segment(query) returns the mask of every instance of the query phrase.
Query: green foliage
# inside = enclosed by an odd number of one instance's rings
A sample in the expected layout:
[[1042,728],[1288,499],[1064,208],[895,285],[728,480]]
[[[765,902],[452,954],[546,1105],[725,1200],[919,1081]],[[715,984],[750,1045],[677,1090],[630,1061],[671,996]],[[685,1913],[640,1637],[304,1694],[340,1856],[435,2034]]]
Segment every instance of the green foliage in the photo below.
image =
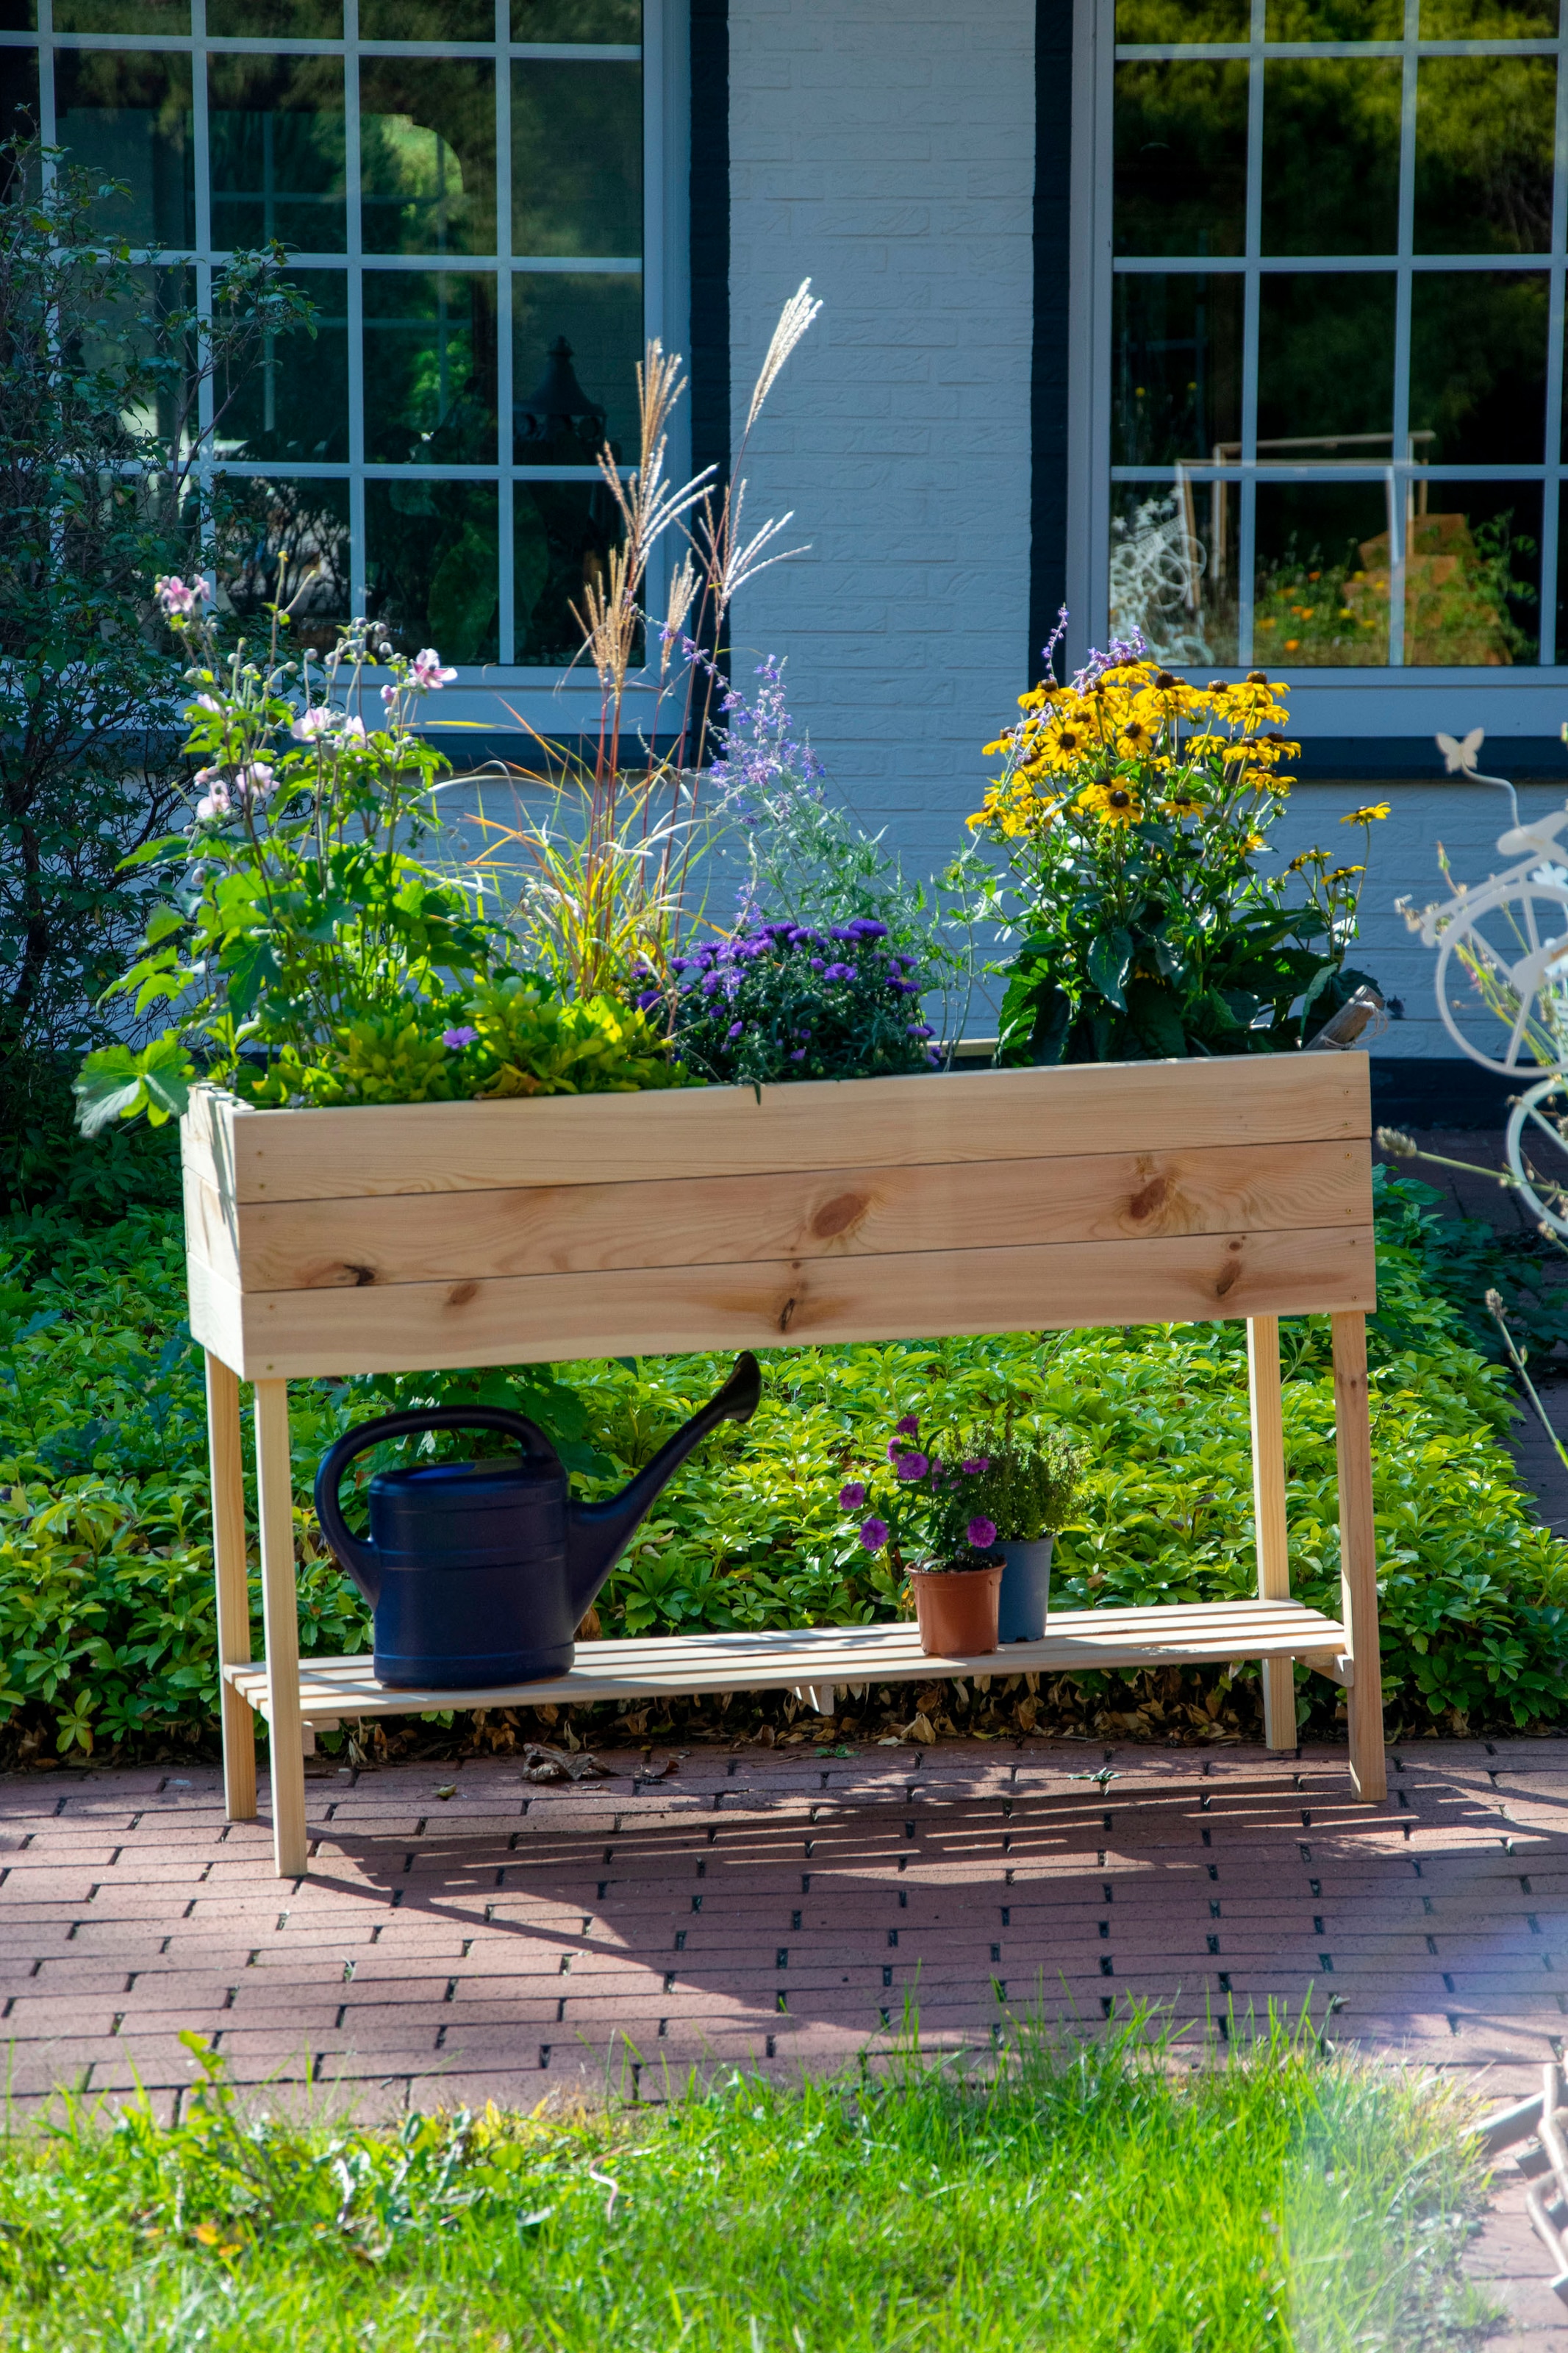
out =
[[987,1467],[972,1491],[973,1508],[994,1521],[1001,1542],[1031,1542],[1067,1525],[1089,1461],[1086,1452],[1058,1431],[1014,1417],[998,1428],[970,1433],[973,1452],[985,1460]]
[[488,1099],[597,1092],[629,1092],[679,1084],[685,1076],[670,1060],[668,1041],[641,1008],[626,1006],[604,995],[564,1003],[535,977],[508,974],[474,987],[465,1016],[478,1033],[463,1053],[464,1089]]
[[1182,2066],[1172,2031],[1140,2013],[1094,2042],[1007,2021],[1005,2066],[923,2062],[912,2018],[879,2069],[788,2086],[733,2072],[658,2106],[417,2115],[384,2128],[298,2122],[229,2092],[221,2058],[185,2035],[202,2073],[172,2126],[141,2100],[100,2118],[73,2100],[57,2129],[0,2142],[0,2327],[16,2353],[108,2353],[133,2343],[141,2353],[288,2353],[303,2342],[414,2353],[437,2343],[634,2352],[752,2353],[763,2345],[845,2353],[935,2353],[957,2341],[977,2353],[1169,2353],[1202,2344],[1241,2353],[1400,2346],[1422,2353],[1472,2345],[1490,2315],[1459,2264],[1485,2193],[1479,2158],[1459,2137],[1467,2111],[1452,2089],[1319,2057],[1316,2036],[1271,2021],[1253,2050],[1222,2067]]
[[1557,1249],[1532,1237],[1504,1235],[1482,1219],[1445,1215],[1437,1190],[1415,1178],[1392,1175],[1380,1165],[1373,1173],[1378,1219],[1380,1266],[1404,1265],[1447,1301],[1461,1322],[1468,1345],[1493,1363],[1507,1362],[1502,1338],[1484,1303],[1489,1289],[1500,1293],[1514,1335],[1525,1352],[1549,1357],[1557,1343],[1568,1344],[1568,1287],[1549,1278],[1563,1265]]
[[[843,1482],[884,1449],[891,1398],[935,1430],[994,1426],[1000,1405],[1085,1451],[1089,1467],[1057,1547],[1056,1591],[1061,1607],[1242,1599],[1255,1590],[1245,1336],[1240,1325],[1215,1324],[771,1351],[762,1405],[751,1424],[715,1432],[664,1493],[609,1580],[598,1606],[606,1634],[872,1621],[902,1614],[898,1578],[886,1557],[868,1555],[838,1500]],[[24,1713],[62,1752],[212,1725],[216,1693],[201,1373],[183,1323],[184,1271],[178,1219],[142,1209],[107,1233],[40,1210],[0,1228],[0,1709]],[[1500,1440],[1514,1406],[1507,1376],[1467,1346],[1462,1323],[1403,1240],[1410,1189],[1389,1179],[1381,1208],[1380,1311],[1371,1324],[1371,1393],[1385,1686],[1392,1724],[1410,1728],[1560,1722],[1568,1661],[1568,1548],[1538,1524]],[[573,1366],[568,1387],[543,1366],[293,1386],[295,1494],[304,1499],[325,1448],[345,1427],[398,1405],[510,1403],[551,1430],[586,1495],[616,1489],[717,1387],[728,1360],[694,1356]],[[1284,1403],[1294,1589],[1313,1605],[1338,1610],[1339,1568],[1331,1376],[1327,1320],[1286,1323]],[[327,1556],[302,1499],[297,1505],[303,1648],[323,1653],[362,1649],[369,1633],[360,1599]],[[1301,1705],[1332,1708],[1327,1685],[1300,1671]],[[447,1455],[479,1451],[479,1437],[460,1432],[440,1442]]]

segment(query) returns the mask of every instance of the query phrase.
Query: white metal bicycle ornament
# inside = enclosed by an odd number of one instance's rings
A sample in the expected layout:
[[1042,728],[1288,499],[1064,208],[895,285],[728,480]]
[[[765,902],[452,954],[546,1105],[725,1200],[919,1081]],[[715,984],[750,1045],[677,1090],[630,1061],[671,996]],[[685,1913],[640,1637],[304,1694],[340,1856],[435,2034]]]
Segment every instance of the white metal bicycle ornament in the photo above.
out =
[[[1450,1039],[1469,1060],[1501,1075],[1533,1081],[1513,1104],[1506,1134],[1506,1159],[1513,1185],[1543,1225],[1568,1240],[1568,1214],[1543,1202],[1524,1164],[1525,1137],[1539,1149],[1542,1139],[1565,1165],[1558,1201],[1568,1206],[1568,1140],[1541,1108],[1554,1093],[1568,1097],[1568,846],[1561,839],[1568,825],[1568,809],[1521,825],[1516,793],[1510,780],[1480,774],[1474,764],[1485,736],[1479,728],[1459,741],[1441,733],[1436,738],[1448,772],[1508,792],[1516,822],[1498,839],[1498,851],[1513,863],[1476,888],[1461,885],[1447,902],[1428,907],[1417,920],[1423,943],[1438,950],[1435,985],[1439,1013]],[[1481,1043],[1462,1026],[1461,1017],[1504,1032],[1504,1043]]]

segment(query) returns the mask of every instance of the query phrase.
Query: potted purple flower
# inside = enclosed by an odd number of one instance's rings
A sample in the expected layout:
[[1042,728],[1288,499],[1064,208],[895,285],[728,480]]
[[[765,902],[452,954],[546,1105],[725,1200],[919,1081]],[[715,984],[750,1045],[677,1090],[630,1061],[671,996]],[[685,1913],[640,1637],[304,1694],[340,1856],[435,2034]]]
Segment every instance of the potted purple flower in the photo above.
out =
[[914,1598],[922,1650],[931,1656],[963,1657],[994,1651],[998,1644],[998,1605],[1003,1567],[995,1524],[978,1504],[980,1485],[991,1465],[984,1454],[966,1454],[958,1443],[921,1446],[918,1416],[901,1418],[887,1448],[889,1469],[845,1483],[839,1494],[844,1511],[860,1515],[859,1540],[869,1553],[886,1551],[896,1570],[908,1577]]

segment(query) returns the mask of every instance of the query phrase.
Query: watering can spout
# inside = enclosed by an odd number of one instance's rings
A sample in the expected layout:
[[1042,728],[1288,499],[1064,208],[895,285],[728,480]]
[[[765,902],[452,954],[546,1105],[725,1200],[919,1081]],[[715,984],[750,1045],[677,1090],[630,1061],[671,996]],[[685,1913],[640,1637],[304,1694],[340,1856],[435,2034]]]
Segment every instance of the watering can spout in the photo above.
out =
[[711,1400],[675,1434],[618,1496],[596,1504],[571,1505],[567,1537],[567,1576],[572,1610],[579,1620],[593,1603],[614,1566],[668,1480],[703,1438],[725,1420],[749,1421],[761,1398],[761,1373],[756,1357],[749,1350],[741,1356],[729,1380]]

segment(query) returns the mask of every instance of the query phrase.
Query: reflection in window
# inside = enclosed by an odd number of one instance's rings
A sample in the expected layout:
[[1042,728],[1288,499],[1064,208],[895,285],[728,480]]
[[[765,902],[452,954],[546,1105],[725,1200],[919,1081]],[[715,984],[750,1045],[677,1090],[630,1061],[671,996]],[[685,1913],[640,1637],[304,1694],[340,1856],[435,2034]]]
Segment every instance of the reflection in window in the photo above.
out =
[[511,67],[513,251],[520,255],[635,256],[640,253],[642,236],[641,69],[632,65],[519,60]]
[[342,252],[347,249],[343,69],[341,58],[320,57],[264,57],[225,55],[208,60],[213,242],[220,250],[258,245],[275,238],[305,252]]
[[492,484],[411,480],[405,481],[371,480],[366,486],[368,611],[407,649],[434,644],[448,662],[465,665],[493,661],[498,655],[499,516],[497,491]]
[[266,620],[266,607],[275,602],[286,607],[289,617],[289,638],[293,647],[321,652],[330,649],[352,611],[348,485],[342,482],[229,476],[224,486],[228,506],[218,567],[219,601],[242,617]]
[[58,143],[77,161],[125,185],[130,195],[107,196],[97,209],[105,235],[165,249],[190,247],[195,237],[192,83],[190,57],[184,54],[60,50],[55,58]]
[[386,463],[496,464],[497,454],[495,278],[490,272],[399,271],[367,271],[363,279],[365,437],[367,459]]
[[494,68],[487,63],[375,58],[360,60],[362,236],[366,252],[492,254],[495,249],[494,177]]
[[[1532,260],[1551,246],[1559,55],[1420,55],[1402,0],[1267,0],[1264,39],[1247,62],[1183,55],[1202,39],[1251,41],[1251,26],[1223,33],[1224,0],[1188,14],[1173,0],[1118,0],[1117,36],[1171,54],[1116,59],[1109,438],[1113,482],[1106,555],[1111,627],[1142,628],[1155,651],[1171,661],[1364,670],[1393,666],[1496,668],[1557,658],[1558,448],[1545,444],[1563,355],[1550,347],[1550,279]],[[1543,0],[1420,0],[1420,37],[1478,41],[1560,37]],[[1282,56],[1271,44],[1321,42],[1341,53]],[[1394,45],[1395,55],[1356,53],[1370,41]]]
[[222,381],[215,387],[216,447],[226,459],[258,460],[276,465],[290,460],[315,463],[345,461],[349,456],[347,274],[342,270],[293,270],[289,280],[313,305],[312,332],[300,330],[268,337],[258,356],[232,388]]
[[[557,665],[581,647],[574,608],[606,567],[616,518],[596,465],[606,440],[618,464],[636,460],[636,374],[647,327],[643,270],[644,110],[640,0],[53,0],[41,33],[37,0],[0,0],[0,132],[43,120],[40,95],[53,90],[58,142],[91,170],[126,188],[100,204],[101,230],[149,257],[139,305],[97,324],[100,340],[136,338],[155,308],[188,308],[230,255],[280,242],[292,282],[311,302],[314,326],[259,339],[254,364],[213,385],[215,470],[204,481],[222,599],[255,617],[282,588],[300,643],[326,643],[339,618],[369,613],[407,650],[434,642],[455,662]],[[166,374],[155,390],[165,438],[195,387]]]

